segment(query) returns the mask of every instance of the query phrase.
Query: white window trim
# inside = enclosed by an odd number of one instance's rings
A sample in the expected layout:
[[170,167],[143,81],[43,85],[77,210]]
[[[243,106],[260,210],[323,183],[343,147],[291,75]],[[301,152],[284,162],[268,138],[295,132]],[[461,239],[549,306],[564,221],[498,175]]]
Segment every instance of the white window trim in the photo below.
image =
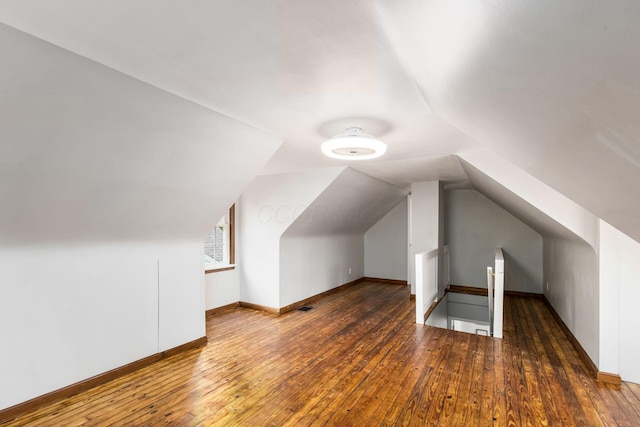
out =
[[235,238],[235,232],[231,229],[235,227],[235,203],[220,220],[214,227],[223,227],[224,241],[228,243],[223,246],[223,258],[224,262],[219,262],[207,255],[203,253],[204,259],[204,270],[205,274],[215,272],[231,270],[235,269],[236,264],[232,262],[235,258],[235,241],[230,241]]

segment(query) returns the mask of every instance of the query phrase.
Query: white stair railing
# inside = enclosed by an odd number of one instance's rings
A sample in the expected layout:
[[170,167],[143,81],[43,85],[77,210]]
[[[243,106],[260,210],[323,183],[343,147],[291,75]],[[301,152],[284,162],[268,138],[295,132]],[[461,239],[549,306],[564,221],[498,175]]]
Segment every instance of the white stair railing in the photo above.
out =
[[490,329],[491,335],[497,338],[503,338],[504,282],[504,269],[505,267],[504,256],[501,248],[496,248],[495,253],[495,260],[494,269],[487,267],[487,274],[489,313]]
[[449,246],[445,244],[443,251],[443,273],[444,275],[443,280],[444,288],[448,287],[450,283],[450,259]]
[[492,267],[487,267],[487,279],[488,301],[489,323],[489,331],[491,337],[494,333],[493,329],[494,315],[494,275]]
[[438,286],[437,287],[438,271],[438,249],[427,252],[422,252],[415,255],[416,291],[416,323],[424,324],[425,320],[425,315],[430,306],[437,298]]

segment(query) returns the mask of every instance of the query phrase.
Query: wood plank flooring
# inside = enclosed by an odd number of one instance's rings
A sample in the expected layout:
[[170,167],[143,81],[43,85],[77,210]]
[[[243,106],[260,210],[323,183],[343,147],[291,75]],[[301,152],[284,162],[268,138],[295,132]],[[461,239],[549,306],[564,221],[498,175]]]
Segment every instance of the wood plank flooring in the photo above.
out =
[[439,329],[415,324],[414,303],[410,301],[408,287],[364,282],[316,302],[310,312],[295,311],[279,317],[243,308],[207,318],[208,345],[165,360],[127,376],[26,415],[2,426],[157,426],[390,426],[395,425],[496,426],[640,426],[640,385],[626,383],[615,387],[594,380],[542,301],[533,298],[505,297],[505,338],[501,340]]

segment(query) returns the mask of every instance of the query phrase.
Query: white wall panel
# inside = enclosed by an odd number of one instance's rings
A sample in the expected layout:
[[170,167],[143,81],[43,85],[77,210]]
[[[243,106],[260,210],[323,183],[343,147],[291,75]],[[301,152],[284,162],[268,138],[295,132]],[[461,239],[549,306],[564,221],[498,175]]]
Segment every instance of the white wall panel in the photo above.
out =
[[204,299],[203,250],[202,241],[174,243],[159,255],[159,335],[158,348],[159,352],[176,347],[187,342],[200,338],[206,335],[204,319],[205,308]]
[[[153,354],[158,351],[158,256],[169,248],[161,245],[127,244],[105,244],[101,245],[12,248],[0,248],[0,335],[3,339],[0,354],[0,375],[3,385],[0,389],[0,408],[5,408]],[[194,286],[187,281],[182,281],[183,286]]]
[[285,306],[334,288],[364,276],[364,239],[362,234],[295,236],[280,239],[280,275],[281,279],[280,296],[281,306]]
[[600,359],[599,370],[608,373],[619,373],[623,380],[640,383],[640,367],[637,362],[640,355],[640,340],[638,340],[640,328],[640,312],[637,308],[637,303],[640,299],[640,265],[638,261],[640,257],[640,244],[604,221],[600,221],[600,296],[599,300],[600,308]]
[[407,202],[405,198],[364,234],[365,252],[365,276],[369,277],[399,280],[407,280],[407,264],[408,236],[407,231],[408,223]]
[[[280,238],[280,288],[281,306],[287,305],[359,278],[364,276],[364,234],[406,196],[407,191],[348,168],[339,174],[315,199],[287,229]],[[298,267],[300,265],[307,266],[306,270]]]
[[312,202],[344,169],[340,168],[330,168],[297,173],[258,176],[243,193],[241,199],[241,209],[239,217],[242,230],[239,249],[242,262],[240,273],[240,301],[276,308],[280,308],[280,237],[284,232],[308,207]]
[[421,252],[430,251],[438,248],[440,240],[440,203],[441,199],[440,192],[441,190],[440,183],[436,181],[422,182],[412,183],[411,188],[410,219],[411,225],[409,267],[411,290],[412,294],[416,293],[415,282],[415,255]]
[[[640,384],[640,348],[640,311],[637,304],[640,300],[640,258],[640,243],[623,234],[621,238],[620,277],[620,330],[620,346],[619,350],[620,358],[620,374],[623,380]],[[614,315],[612,312],[606,315]]]
[[486,288],[486,267],[494,265],[495,248],[502,247],[508,265],[505,280],[506,290],[536,293],[542,294],[542,278],[543,274],[542,255],[542,236],[530,227],[477,191],[468,189],[447,191],[447,238],[449,246],[451,283],[458,285],[481,287]]
[[543,242],[545,296],[595,364],[599,367],[599,329],[599,302],[598,257],[594,249],[583,241],[546,236]]

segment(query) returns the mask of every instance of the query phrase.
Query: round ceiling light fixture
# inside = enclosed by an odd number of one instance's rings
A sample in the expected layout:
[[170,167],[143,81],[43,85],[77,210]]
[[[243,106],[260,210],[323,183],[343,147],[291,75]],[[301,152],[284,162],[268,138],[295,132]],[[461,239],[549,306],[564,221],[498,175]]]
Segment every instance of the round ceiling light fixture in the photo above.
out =
[[338,159],[355,160],[363,160],[376,158],[381,156],[385,153],[387,148],[386,144],[372,136],[362,133],[362,129],[358,127],[349,127],[345,132],[334,137],[322,143],[321,148],[323,153],[329,157]]

